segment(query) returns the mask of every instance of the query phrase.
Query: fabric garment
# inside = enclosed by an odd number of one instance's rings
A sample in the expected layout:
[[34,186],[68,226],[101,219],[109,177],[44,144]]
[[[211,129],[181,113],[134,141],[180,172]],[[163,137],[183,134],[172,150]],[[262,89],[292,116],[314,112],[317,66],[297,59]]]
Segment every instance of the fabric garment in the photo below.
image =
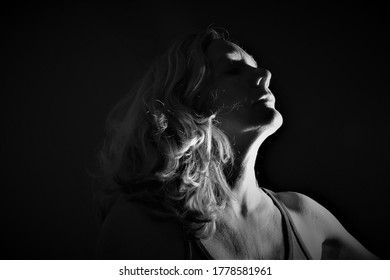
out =
[[[267,195],[269,196],[280,211],[282,215],[283,227],[283,233],[285,241],[286,254],[285,259],[292,260],[308,260],[313,259],[311,255],[307,249],[300,235],[297,230],[287,209],[285,205],[275,197],[274,193],[268,189],[262,188]],[[214,259],[199,239],[188,240],[188,259],[202,259],[211,260]]]
[[[146,194],[145,189],[152,191],[157,190],[161,187],[161,182],[148,180],[126,186],[133,191],[128,193],[124,188],[124,192],[113,204],[107,214],[102,225],[99,240],[97,247],[97,256],[101,259],[202,259],[211,260],[213,258],[199,239],[188,239],[184,232],[182,225],[176,218],[171,215],[165,215],[166,211],[160,200]],[[280,211],[282,216],[282,222],[283,234],[285,242],[285,259],[312,259],[299,234],[286,207],[283,202],[279,201],[273,192],[263,188],[264,192],[271,198],[273,202]]]

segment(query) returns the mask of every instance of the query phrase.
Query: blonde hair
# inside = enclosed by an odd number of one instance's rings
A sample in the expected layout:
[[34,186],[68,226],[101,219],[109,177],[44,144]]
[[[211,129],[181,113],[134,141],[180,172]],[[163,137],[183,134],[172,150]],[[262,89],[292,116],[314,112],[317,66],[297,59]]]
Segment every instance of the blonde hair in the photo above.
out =
[[205,53],[208,46],[215,39],[224,39],[224,34],[218,32],[214,29],[208,28],[205,32],[177,41],[160,57],[155,62],[129,94],[114,107],[107,120],[107,136],[105,144],[99,155],[101,166],[107,181],[104,191],[110,191],[115,194],[123,192],[125,186],[129,186],[129,192],[135,191],[130,187],[136,182],[152,179],[162,182],[161,187],[154,192],[164,204],[183,224],[188,232],[199,238],[208,238],[214,234],[216,217],[225,206],[231,196],[231,191],[226,179],[226,168],[232,165],[234,158],[232,149],[227,137],[219,128],[215,117],[218,112],[203,112],[201,99],[199,93],[203,90],[207,90],[204,85],[211,73]]

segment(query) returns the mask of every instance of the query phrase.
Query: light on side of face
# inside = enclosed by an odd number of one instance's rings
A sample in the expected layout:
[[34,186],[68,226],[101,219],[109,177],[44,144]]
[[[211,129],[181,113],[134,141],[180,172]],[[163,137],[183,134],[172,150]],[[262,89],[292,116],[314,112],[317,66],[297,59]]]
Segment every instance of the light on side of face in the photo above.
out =
[[229,60],[236,61],[240,61],[244,60],[246,63],[247,64],[255,68],[259,67],[258,66],[256,61],[253,57],[237,46],[236,45],[236,50],[233,51],[229,53],[227,53],[227,57]]

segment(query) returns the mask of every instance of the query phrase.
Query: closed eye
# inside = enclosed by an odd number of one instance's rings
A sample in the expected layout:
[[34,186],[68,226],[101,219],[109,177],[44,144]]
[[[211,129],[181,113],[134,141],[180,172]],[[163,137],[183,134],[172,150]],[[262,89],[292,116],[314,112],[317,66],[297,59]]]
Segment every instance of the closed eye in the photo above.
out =
[[231,75],[235,75],[239,73],[241,71],[240,67],[236,66],[234,66],[230,67],[226,72],[225,70],[225,74]]
[[243,61],[233,61],[235,62],[230,62],[230,65],[228,66],[226,71],[223,72],[228,75],[233,75],[240,74],[241,72],[250,70],[255,69],[257,68],[257,64],[255,68],[251,65],[247,64]]

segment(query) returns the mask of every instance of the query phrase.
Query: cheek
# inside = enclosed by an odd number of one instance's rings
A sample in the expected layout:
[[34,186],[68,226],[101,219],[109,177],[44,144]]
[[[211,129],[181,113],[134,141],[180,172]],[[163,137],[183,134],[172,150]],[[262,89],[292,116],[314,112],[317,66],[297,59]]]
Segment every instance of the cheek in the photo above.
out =
[[200,99],[199,108],[213,113],[217,111],[225,112],[235,110],[241,110],[245,107],[250,106],[250,99],[248,94],[251,90],[242,86],[239,81],[230,79],[228,80],[220,80],[204,90],[202,92],[200,95]]
[[213,97],[212,102],[217,106],[228,108],[235,107],[239,104],[242,106],[249,106],[248,99],[248,95],[247,97],[248,90],[239,85],[235,83],[225,83],[214,90],[212,97]]
[[229,114],[232,118],[235,117],[239,117],[241,118],[250,112],[251,108],[251,104],[250,99],[246,96],[240,91],[235,91],[233,90],[226,91],[221,91],[217,93],[217,97],[214,101],[215,106],[217,106],[221,111],[221,113]]

